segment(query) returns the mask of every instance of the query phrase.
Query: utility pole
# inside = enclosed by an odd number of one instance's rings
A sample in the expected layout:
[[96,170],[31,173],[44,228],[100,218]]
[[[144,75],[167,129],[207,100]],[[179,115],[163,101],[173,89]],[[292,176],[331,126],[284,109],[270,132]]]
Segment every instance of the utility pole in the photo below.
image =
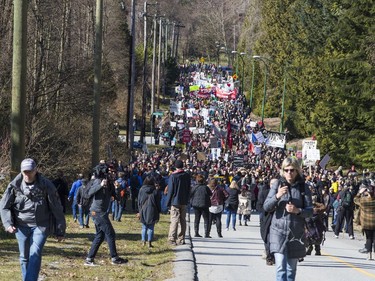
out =
[[156,59],[156,33],[157,25],[156,14],[154,15],[153,24],[153,52],[152,71],[152,76],[151,95],[151,116],[153,115],[155,108],[154,104],[155,94],[155,77]]
[[101,80],[102,48],[102,34],[103,4],[103,0],[96,0],[96,6],[95,29],[94,64],[94,85],[93,96],[94,94],[93,103],[93,113],[92,152],[92,167],[96,166],[99,162],[99,156],[100,134],[100,107],[101,85]]
[[20,169],[20,165],[25,155],[25,123],[26,117],[25,113],[26,109],[26,89],[27,59],[27,19],[28,1],[19,0],[15,0],[14,3],[13,30],[13,45],[12,80],[12,94],[11,117],[11,147],[10,151],[11,161],[11,166],[10,177],[15,177]]
[[158,58],[157,73],[158,77],[157,78],[157,109],[161,108],[160,107],[160,89],[161,71],[161,59],[162,41],[162,17],[160,17],[159,20],[159,34],[158,53]]
[[175,28],[176,24],[174,23],[173,22],[172,35],[172,40],[171,55],[169,55],[173,58],[174,58],[175,42]]
[[131,45],[129,49],[130,55],[129,78],[129,83],[128,88],[129,92],[128,97],[128,113],[126,143],[127,147],[131,150],[133,149],[134,135],[133,127],[134,103],[134,99],[135,77],[135,10],[136,0],[131,0],[131,30],[130,35],[131,41]]
[[168,38],[169,40],[168,35],[169,37],[168,30],[169,22],[167,19],[165,26],[165,56],[164,54],[165,62],[168,58]]
[[180,24],[178,24],[176,25],[177,29],[176,42],[175,50],[175,54],[174,57],[177,58],[178,58],[178,46],[179,42],[180,30],[181,26],[182,28],[186,27]]
[[141,126],[140,143],[144,143],[145,138],[146,124],[146,110],[147,112],[146,105],[146,98],[147,94],[146,87],[146,82],[147,56],[147,5],[148,5],[146,0],[144,3],[144,12],[143,16],[144,24],[144,48],[143,57],[144,55],[143,62],[143,68],[142,89],[142,111],[141,122]]

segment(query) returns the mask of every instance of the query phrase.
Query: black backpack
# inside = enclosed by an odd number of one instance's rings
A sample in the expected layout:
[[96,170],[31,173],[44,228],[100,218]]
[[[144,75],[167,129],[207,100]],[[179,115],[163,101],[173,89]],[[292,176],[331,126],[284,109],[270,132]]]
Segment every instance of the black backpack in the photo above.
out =
[[89,208],[91,206],[93,198],[94,197],[89,195],[89,191],[91,187],[92,183],[90,180],[86,185],[86,186],[83,185],[81,186],[82,190],[82,196],[81,203],[82,207]]

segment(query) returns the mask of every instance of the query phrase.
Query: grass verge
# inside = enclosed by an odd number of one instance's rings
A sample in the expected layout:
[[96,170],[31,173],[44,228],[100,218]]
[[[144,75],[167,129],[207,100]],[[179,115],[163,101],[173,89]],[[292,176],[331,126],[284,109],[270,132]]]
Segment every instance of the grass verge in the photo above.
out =
[[[143,246],[141,242],[141,224],[134,214],[124,214],[121,222],[112,222],[116,232],[116,245],[119,256],[130,259],[127,265],[112,265],[107,244],[103,242],[94,261],[101,266],[91,267],[84,266],[84,260],[89,249],[95,233],[95,227],[90,219],[90,228],[86,229],[80,229],[78,224],[72,220],[72,216],[67,214],[67,231],[66,240],[61,243],[57,243],[54,238],[49,237],[43,251],[42,267],[40,274],[40,280],[98,280],[102,281],[111,280],[164,280],[173,277],[173,262],[175,255],[171,247],[167,242],[167,237],[169,226],[169,215],[161,215],[160,220],[155,227],[154,247],[149,249],[147,246]],[[21,274],[18,257],[19,255],[17,242],[14,236],[0,231],[0,275],[2,280],[17,280],[21,279]]]

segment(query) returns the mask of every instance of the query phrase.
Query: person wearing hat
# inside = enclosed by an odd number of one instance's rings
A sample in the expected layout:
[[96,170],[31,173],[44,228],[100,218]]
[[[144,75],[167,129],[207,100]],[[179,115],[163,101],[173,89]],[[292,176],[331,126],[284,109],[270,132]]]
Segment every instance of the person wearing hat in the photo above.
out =
[[[22,280],[37,281],[41,267],[42,251],[48,235],[52,231],[52,227],[56,227],[54,231],[58,241],[62,241],[65,235],[66,223],[62,205],[55,187],[53,183],[38,173],[36,162],[30,158],[26,158],[21,163],[21,173],[16,176],[9,184],[3,195],[0,204],[0,212],[3,225],[6,231],[10,233],[14,233],[18,242],[20,255],[20,262],[22,274]],[[55,220],[54,225],[51,225],[50,217],[52,214]]]
[[[176,169],[170,176],[168,181],[167,206],[170,207],[171,222],[168,236],[168,240],[171,245],[185,244],[186,220],[186,208],[189,202],[190,195],[191,181],[191,177],[188,173],[184,171],[183,166],[183,162],[179,159],[175,161],[174,165]],[[179,223],[180,225],[180,231],[181,232],[177,233]]]

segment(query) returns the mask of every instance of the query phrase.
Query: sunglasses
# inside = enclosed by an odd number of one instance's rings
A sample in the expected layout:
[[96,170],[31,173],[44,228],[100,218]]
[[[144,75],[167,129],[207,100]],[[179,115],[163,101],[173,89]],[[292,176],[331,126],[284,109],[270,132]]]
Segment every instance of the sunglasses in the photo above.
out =
[[285,169],[282,171],[287,172],[288,172],[292,173],[296,170],[294,169]]

